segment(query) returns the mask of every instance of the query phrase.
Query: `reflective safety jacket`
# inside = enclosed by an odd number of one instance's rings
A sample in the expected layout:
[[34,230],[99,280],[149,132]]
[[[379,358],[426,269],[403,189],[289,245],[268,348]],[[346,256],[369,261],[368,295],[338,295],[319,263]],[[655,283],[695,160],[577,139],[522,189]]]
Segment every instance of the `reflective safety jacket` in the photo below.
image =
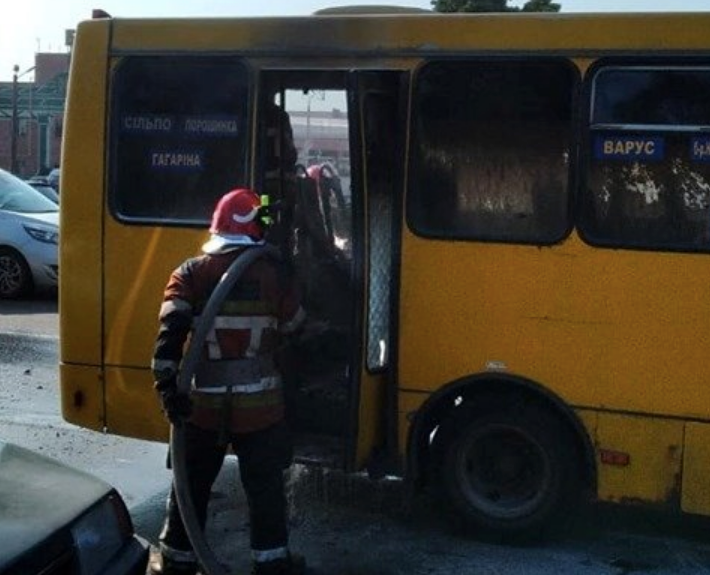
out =
[[[194,408],[191,423],[209,429],[227,429],[235,433],[254,431],[268,427],[284,418],[284,402],[281,376],[277,368],[274,357],[282,336],[298,329],[305,316],[289,277],[276,263],[260,258],[245,271],[223,303],[206,338],[201,360],[195,370],[192,398]],[[159,317],[160,324],[153,360],[153,369],[157,379],[175,376],[182,358],[184,345],[191,331],[200,319],[200,315],[220,279],[239,253],[248,248],[239,248],[222,254],[198,256],[187,260],[172,273],[166,287]]]

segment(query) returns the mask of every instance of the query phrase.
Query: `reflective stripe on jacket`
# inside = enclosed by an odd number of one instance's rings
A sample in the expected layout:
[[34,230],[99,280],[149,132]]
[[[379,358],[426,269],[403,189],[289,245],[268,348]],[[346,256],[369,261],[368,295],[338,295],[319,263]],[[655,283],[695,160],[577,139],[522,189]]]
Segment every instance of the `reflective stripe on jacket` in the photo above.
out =
[[[192,396],[194,406],[192,422],[204,428],[216,429],[228,421],[231,432],[247,432],[265,428],[281,420],[284,415],[283,393],[280,374],[275,366],[274,355],[280,341],[279,333],[291,329],[305,317],[288,276],[271,261],[258,260],[248,268],[228,295],[214,320],[206,339],[201,360],[196,367],[193,383],[195,389]],[[220,279],[242,249],[216,255],[206,255],[189,259],[174,271],[166,287],[160,314],[160,325],[153,361],[154,368],[179,364],[185,342]],[[225,408],[231,412],[227,417]]]

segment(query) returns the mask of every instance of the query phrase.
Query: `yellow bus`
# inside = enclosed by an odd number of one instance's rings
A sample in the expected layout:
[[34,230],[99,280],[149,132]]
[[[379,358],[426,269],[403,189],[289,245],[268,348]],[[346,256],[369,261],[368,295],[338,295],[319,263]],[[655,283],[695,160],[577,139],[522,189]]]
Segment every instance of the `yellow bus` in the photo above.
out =
[[[222,19],[123,19],[100,15],[79,25],[73,50],[62,161],[60,286],[62,407],[65,420],[84,427],[130,437],[164,441],[169,433],[152,388],[150,365],[163,287],[168,275],[185,257],[199,253],[216,198],[238,185],[266,190],[282,213],[280,248],[297,273],[310,321],[294,352],[287,380],[288,410],[300,461],[355,472],[403,476],[415,487],[436,486],[473,529],[504,538],[523,536],[551,525],[586,493],[601,501],[645,503],[695,514],[710,512],[710,14],[516,14],[452,15],[328,10],[305,17]],[[289,130],[281,121],[273,140],[267,118],[275,105],[286,112],[298,153],[296,170],[266,164]]]

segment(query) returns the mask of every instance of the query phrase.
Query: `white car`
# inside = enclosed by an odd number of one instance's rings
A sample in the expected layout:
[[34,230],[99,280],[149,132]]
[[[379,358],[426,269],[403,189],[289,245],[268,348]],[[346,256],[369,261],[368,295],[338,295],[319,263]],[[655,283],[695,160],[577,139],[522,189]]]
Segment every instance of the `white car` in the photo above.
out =
[[131,517],[120,494],[108,484],[89,474],[0,439],[0,575],[145,575],[149,552],[149,543],[134,533]]
[[8,172],[0,168],[0,298],[16,298],[38,290],[56,289],[58,282],[59,206],[26,183]]

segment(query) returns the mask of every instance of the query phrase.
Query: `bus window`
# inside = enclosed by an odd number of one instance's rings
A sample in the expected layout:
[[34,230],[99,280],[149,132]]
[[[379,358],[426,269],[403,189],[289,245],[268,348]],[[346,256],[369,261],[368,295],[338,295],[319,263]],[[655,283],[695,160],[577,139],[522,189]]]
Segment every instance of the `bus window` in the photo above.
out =
[[176,67],[174,57],[130,57],[121,61],[116,69],[112,83],[112,104],[110,182],[112,208],[118,218],[126,220],[157,222],[203,223],[208,221],[214,204],[225,191],[246,183],[244,170],[247,132],[247,75],[245,67],[235,59],[210,57],[198,58],[182,58]]
[[415,231],[427,236],[543,244],[559,241],[568,228],[568,173],[575,75],[566,61],[528,61],[464,62],[437,62],[428,64],[420,70],[415,81],[414,95],[411,188],[408,205],[408,222]]
[[710,137],[706,134],[710,121],[710,70],[695,67],[623,66],[599,66],[592,80],[590,129],[588,147],[589,169],[583,231],[591,241],[615,246],[689,250],[706,250],[710,248]]

